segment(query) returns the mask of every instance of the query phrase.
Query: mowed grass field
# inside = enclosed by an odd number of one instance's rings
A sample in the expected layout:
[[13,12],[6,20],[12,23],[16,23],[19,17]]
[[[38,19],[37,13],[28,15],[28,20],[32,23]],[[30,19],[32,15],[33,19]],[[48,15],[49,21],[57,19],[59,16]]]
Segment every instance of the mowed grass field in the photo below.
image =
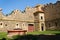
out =
[[5,38],[7,38],[7,33],[5,32],[0,32],[0,39]]
[[36,31],[34,32],[28,32],[27,34],[37,35],[44,34],[60,34],[60,31]]
[[[27,32],[27,35],[35,35],[46,34],[60,34],[60,31],[36,31],[34,32]],[[7,38],[7,32],[0,32],[0,39],[5,38]]]

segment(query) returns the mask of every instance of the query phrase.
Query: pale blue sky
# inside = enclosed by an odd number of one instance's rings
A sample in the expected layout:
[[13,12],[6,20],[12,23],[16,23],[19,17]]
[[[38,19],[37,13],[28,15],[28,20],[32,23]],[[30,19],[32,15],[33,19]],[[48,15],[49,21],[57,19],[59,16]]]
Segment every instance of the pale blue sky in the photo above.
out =
[[17,9],[21,10],[21,11],[25,10],[26,6],[34,7],[35,5],[40,4],[45,4],[50,3],[54,3],[58,0],[0,0],[0,8],[4,9],[2,10],[4,14],[7,14],[11,12],[12,10]]

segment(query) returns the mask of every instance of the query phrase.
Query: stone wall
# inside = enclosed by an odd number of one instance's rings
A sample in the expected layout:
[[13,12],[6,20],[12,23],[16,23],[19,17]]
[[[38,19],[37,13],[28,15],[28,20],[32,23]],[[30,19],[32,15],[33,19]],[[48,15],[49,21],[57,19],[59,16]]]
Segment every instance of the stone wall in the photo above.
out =
[[45,19],[46,23],[45,21],[46,25],[46,29],[56,30],[60,30],[59,27],[60,29],[60,20],[59,22],[60,18],[60,1],[55,2],[57,3],[52,4],[52,3],[45,5],[44,10],[45,15]]
[[[23,30],[28,30],[28,24],[33,24],[35,28],[35,25],[38,25],[36,27],[38,26],[40,27],[38,22],[38,24],[34,24],[35,22],[34,20],[36,19],[34,18],[34,13],[36,13],[36,12],[43,12],[41,8],[43,7],[43,5],[37,5],[37,6],[31,8],[31,7],[26,7],[26,9],[23,12],[17,9],[12,11],[11,14],[8,15],[4,15],[2,14],[2,10],[0,10],[0,31],[7,31],[7,30],[12,30],[16,28],[19,28]],[[38,15],[39,16],[39,15]],[[39,18],[39,17],[38,18]],[[38,28],[37,29],[38,29]]]

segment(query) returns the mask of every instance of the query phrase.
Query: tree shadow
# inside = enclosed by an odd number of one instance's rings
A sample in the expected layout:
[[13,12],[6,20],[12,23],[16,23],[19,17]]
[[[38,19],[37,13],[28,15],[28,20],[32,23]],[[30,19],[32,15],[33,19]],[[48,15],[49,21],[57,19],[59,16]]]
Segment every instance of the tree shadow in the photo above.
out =
[[6,40],[6,38],[2,38],[1,40]]
[[23,36],[18,36],[15,38],[12,39],[14,40],[60,40],[60,35],[25,35]]

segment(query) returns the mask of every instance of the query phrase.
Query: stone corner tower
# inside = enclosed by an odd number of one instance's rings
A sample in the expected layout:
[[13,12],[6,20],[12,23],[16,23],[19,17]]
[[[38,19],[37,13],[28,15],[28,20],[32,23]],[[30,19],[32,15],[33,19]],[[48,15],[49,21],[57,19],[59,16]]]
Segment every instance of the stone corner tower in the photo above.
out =
[[34,16],[35,20],[34,18],[35,24],[35,30],[38,31],[45,31],[46,30],[45,25],[45,23],[44,12],[42,9],[43,9],[43,6],[41,5],[37,5],[36,8],[37,10],[34,14]]

